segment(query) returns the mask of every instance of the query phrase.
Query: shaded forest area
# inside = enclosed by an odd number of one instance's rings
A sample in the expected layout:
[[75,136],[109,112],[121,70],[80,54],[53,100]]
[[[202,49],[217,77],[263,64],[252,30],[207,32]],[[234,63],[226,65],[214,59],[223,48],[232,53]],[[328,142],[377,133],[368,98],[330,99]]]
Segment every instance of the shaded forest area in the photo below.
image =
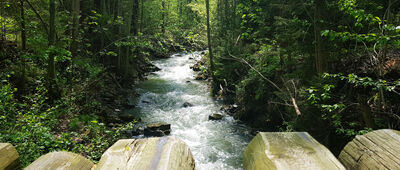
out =
[[131,115],[121,113],[125,109],[135,107],[135,102],[128,99],[136,95],[134,85],[145,78],[146,74],[159,69],[150,63],[150,59],[165,58],[176,52],[204,47],[204,36],[200,36],[205,29],[202,14],[204,3],[198,5],[189,1],[114,0],[2,0],[0,4],[0,78],[1,82],[0,95],[0,142],[8,142],[14,144],[21,156],[21,161],[24,167],[45,153],[56,150],[65,150],[80,153],[92,160],[99,160],[104,151],[120,138],[124,137],[123,131],[131,128],[136,121]]
[[201,69],[212,79],[211,87],[216,98],[227,104],[225,111],[259,131],[306,131],[337,154],[347,142],[357,135],[376,129],[385,128],[400,129],[400,49],[400,0],[394,0],[235,0],[20,0],[3,0],[0,4],[0,142],[9,142],[16,146],[24,166],[49,151],[64,150],[80,153],[92,160],[98,160],[103,152],[118,139],[124,137],[123,131],[133,127],[137,120],[129,115],[120,115],[121,110],[136,106],[127,96],[135,96],[135,83],[145,78],[147,73],[158,69],[150,63],[151,59],[164,58],[175,52],[204,49],[209,47],[208,60]]
[[215,49],[214,91],[222,96],[227,102],[236,104],[234,118],[249,122],[252,126],[265,131],[306,131],[337,154],[355,135],[364,133],[374,129],[387,128],[400,129],[399,87],[400,83],[400,2],[396,0],[377,1],[373,0],[340,0],[336,1],[324,0],[239,0],[235,1],[218,0],[214,26],[213,44]]

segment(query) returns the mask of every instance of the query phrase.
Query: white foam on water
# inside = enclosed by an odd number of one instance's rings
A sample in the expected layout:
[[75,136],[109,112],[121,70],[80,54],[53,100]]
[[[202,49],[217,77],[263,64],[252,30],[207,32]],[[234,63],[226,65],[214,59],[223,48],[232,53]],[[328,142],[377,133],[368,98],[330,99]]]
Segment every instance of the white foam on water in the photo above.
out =
[[[188,68],[196,62],[188,58],[199,59],[201,52],[191,53],[171,56],[171,58],[160,60],[154,62],[161,70],[157,72],[148,79],[139,85],[139,92],[141,95],[139,99],[137,111],[145,122],[156,122],[161,121],[170,123],[172,127],[171,135],[179,137],[188,144],[192,152],[196,162],[196,169],[203,170],[214,169],[223,170],[242,169],[242,156],[244,150],[251,138],[249,130],[246,126],[239,124],[231,117],[226,115],[221,121],[208,121],[208,115],[215,113],[224,114],[220,111],[221,105],[214,101],[210,94],[210,90],[206,82],[194,80],[195,72]],[[193,107],[181,107],[185,101],[193,104]]]

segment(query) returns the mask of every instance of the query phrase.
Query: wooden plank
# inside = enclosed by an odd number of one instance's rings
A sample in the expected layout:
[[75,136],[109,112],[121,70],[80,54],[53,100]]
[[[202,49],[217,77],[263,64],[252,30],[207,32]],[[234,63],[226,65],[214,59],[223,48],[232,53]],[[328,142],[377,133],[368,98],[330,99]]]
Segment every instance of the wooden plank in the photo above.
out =
[[61,170],[91,170],[94,164],[89,160],[80,155],[74,153],[66,152],[52,152],[47,154],[40,157],[26,168],[25,170],[56,170],[54,169]]
[[306,132],[267,132],[269,133],[262,132],[257,135],[250,143],[247,147],[244,154],[244,170],[254,170],[267,169],[272,170],[276,169],[283,170],[302,169],[323,170],[328,169],[333,170],[338,169],[342,170],[345,169],[344,167],[327,148],[319,143]]
[[[356,136],[356,138],[345,146],[339,156],[339,159],[347,169],[399,169],[400,165],[400,150],[398,146],[400,146],[400,134],[398,131],[387,129],[383,129],[381,130],[374,131],[361,136]],[[349,158],[349,152],[351,156]]]
[[158,169],[169,170],[195,170],[195,163],[191,152],[187,145],[181,140],[175,137],[168,136],[170,137],[138,139],[132,139],[120,140],[117,142],[104,153],[99,163],[95,169],[102,170],[114,169],[135,170],[145,170],[150,169],[154,170]]
[[3,170],[9,170],[20,169],[19,159],[19,155],[15,148],[12,144],[8,143],[0,143],[0,169]]

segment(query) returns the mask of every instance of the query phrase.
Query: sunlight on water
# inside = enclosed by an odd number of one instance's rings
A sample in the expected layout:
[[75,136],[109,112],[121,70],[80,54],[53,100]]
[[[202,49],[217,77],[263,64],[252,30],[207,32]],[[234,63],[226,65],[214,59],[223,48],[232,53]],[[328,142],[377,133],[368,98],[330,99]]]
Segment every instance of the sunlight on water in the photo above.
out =
[[[188,67],[196,61],[188,59],[191,57],[199,60],[200,52],[179,55],[173,55],[171,58],[157,61],[154,64],[161,68],[162,70],[149,77],[147,81],[145,81],[139,85],[139,92],[141,95],[136,112],[140,114],[144,122],[157,122],[161,121],[170,123],[172,127],[172,131],[171,135],[179,137],[188,144],[192,152],[196,162],[196,169],[206,170],[211,169],[225,170],[238,169],[242,169],[242,154],[244,150],[251,138],[249,129],[243,125],[236,123],[232,117],[227,116],[221,121],[208,121],[208,115],[215,113],[223,114],[220,110],[221,105],[214,101],[210,95],[210,90],[206,82],[193,80],[195,73]],[[183,102],[188,102],[194,105],[193,107],[182,108]]]

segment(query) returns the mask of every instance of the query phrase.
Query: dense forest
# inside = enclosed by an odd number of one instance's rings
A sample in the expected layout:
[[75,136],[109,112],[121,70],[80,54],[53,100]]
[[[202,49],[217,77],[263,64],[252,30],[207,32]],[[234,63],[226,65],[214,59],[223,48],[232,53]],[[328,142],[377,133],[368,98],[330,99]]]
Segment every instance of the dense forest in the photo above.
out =
[[159,70],[151,61],[169,57],[172,53],[208,50],[200,68],[204,78],[208,77],[213,97],[226,105],[223,109],[237,120],[258,131],[306,131],[336,154],[356,135],[383,128],[400,129],[400,0],[183,0],[1,0],[0,8],[0,142],[12,143],[20,153],[22,165],[26,166],[43,154],[57,150],[64,150],[79,153],[94,161],[98,161],[104,151],[119,139],[128,137],[122,132],[133,127],[141,119],[128,114],[120,114],[121,110],[135,107],[135,103],[129,100],[127,96],[136,96],[135,85],[146,78],[149,73]]

